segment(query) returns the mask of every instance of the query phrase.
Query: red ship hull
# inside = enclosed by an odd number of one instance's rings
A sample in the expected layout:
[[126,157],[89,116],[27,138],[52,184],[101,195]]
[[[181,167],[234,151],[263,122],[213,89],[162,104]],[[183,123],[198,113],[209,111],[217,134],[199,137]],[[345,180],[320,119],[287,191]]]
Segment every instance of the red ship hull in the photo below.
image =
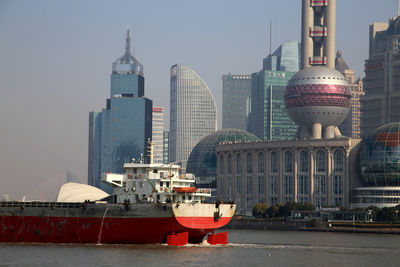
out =
[[[191,217],[175,217],[171,207],[160,206],[156,208],[147,205],[145,209],[137,210],[133,208],[129,211],[125,210],[122,205],[118,205],[119,209],[111,208],[109,212],[105,207],[93,211],[76,208],[66,208],[56,211],[46,208],[4,209],[0,207],[0,242],[32,242],[55,243],[130,243],[134,244],[165,243],[169,234],[188,232],[190,243],[200,243],[208,233],[228,223],[232,217],[222,217],[217,220],[210,216],[204,217],[199,216]],[[149,215],[145,216],[140,215],[147,209]],[[67,216],[53,216],[61,213]],[[33,213],[39,213],[39,216],[32,216]],[[151,217],[154,213],[159,217]],[[118,217],[119,212],[124,216]],[[99,214],[105,216],[93,216]],[[108,211],[110,215],[106,216]]]

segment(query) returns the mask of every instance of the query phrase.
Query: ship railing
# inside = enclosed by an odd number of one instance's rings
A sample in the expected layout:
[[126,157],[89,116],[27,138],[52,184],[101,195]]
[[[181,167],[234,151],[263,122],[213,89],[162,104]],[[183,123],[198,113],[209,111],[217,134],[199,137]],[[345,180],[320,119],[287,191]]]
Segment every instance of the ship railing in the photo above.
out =
[[42,208],[46,207],[53,208],[81,208],[83,203],[73,202],[46,202],[36,201],[32,202],[12,201],[4,201],[0,202],[0,207],[23,207]]

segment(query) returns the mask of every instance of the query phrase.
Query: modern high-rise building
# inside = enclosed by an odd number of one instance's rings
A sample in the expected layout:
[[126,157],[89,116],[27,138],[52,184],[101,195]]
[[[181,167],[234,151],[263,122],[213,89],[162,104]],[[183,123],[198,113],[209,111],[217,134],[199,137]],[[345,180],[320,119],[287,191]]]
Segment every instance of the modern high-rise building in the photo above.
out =
[[234,75],[230,74],[223,75],[222,79],[223,83],[222,114],[222,128],[231,128],[245,130],[247,129],[250,110],[251,94],[251,75]]
[[323,65],[333,69],[335,68],[335,38],[336,28],[335,24],[336,20],[336,0],[302,0],[302,20],[301,35],[302,57],[301,63],[302,69],[316,65]]
[[300,43],[297,41],[288,41],[279,46],[276,50],[272,55],[268,55],[263,61],[263,69],[265,70],[280,71],[295,72],[299,71],[301,58],[300,47]]
[[125,54],[116,60],[112,65],[110,98],[107,99],[106,108],[99,112],[91,112],[89,115],[89,147],[88,180],[89,184],[104,190],[110,192],[111,188],[101,182],[100,179],[101,174],[108,171],[113,172],[122,172],[123,163],[133,161],[131,159],[147,161],[147,154],[148,140],[152,138],[152,101],[144,96],[144,86],[143,67],[136,58],[131,55],[130,46],[130,34],[128,29],[127,33]]
[[179,64],[171,66],[170,91],[170,124],[169,155],[171,162],[181,163],[184,169],[186,166],[186,162],[193,148],[202,137],[216,130],[217,126],[217,115],[216,104],[209,88],[200,76],[191,69]]
[[264,61],[264,69],[257,73],[252,73],[251,98],[251,111],[249,120],[248,131],[252,133],[261,139],[266,140],[283,140],[291,139],[295,136],[297,129],[296,124],[291,120],[286,111],[284,101],[285,90],[288,82],[295,73],[299,70],[300,62],[300,47],[297,41],[284,42],[272,55],[269,55]]
[[344,60],[342,56],[342,52],[338,50],[335,62],[335,67],[339,72],[345,76],[349,84],[349,88],[351,92],[351,106],[350,111],[344,121],[338,126],[340,131],[342,135],[347,136],[353,138],[361,138],[361,109],[360,96],[364,96],[363,83],[361,79],[355,79],[354,70],[350,69]]
[[400,27],[400,16],[389,19],[389,23],[379,22],[375,22],[370,25],[369,44],[369,57],[365,62],[365,72],[364,87],[365,95],[361,99],[363,117],[362,120],[362,133],[364,137],[368,136],[375,132],[376,128],[387,123],[400,121]]
[[160,107],[153,107],[152,118],[153,119],[152,124],[152,131],[153,153],[153,162],[156,163],[163,163],[163,138],[164,122],[164,118],[163,109]]
[[163,134],[163,162],[164,164],[169,163],[169,131],[164,131]]
[[88,185],[95,185],[95,178],[100,176],[100,162],[101,140],[101,127],[102,119],[101,112],[95,111],[89,112],[89,128],[88,151]]

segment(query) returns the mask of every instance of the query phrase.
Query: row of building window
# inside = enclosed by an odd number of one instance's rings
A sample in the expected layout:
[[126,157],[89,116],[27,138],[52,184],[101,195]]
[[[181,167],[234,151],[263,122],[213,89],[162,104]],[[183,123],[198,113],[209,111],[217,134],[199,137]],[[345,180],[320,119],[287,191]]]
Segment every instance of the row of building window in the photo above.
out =
[[[255,182],[255,188],[252,181],[254,181],[252,176],[247,176],[245,180],[245,191],[246,195],[253,195],[253,189],[256,195],[265,195],[265,176],[257,176]],[[327,191],[326,175],[314,175],[314,196],[325,196]],[[298,175],[297,186],[297,194],[300,196],[308,196],[310,192],[310,179],[309,175]],[[334,196],[344,196],[344,184],[343,175],[334,175],[332,182],[332,192]],[[283,194],[286,196],[294,194],[294,180],[293,175],[283,175]],[[269,184],[269,194],[275,196],[279,196],[280,186],[279,175],[270,175]],[[232,192],[233,182],[232,177],[227,177],[226,184],[223,182],[221,176],[219,184],[219,189],[224,191],[224,186],[227,186],[227,196],[232,198]],[[236,193],[237,195],[242,193],[242,177],[236,177]]]
[[[344,168],[344,155],[342,150],[336,150],[333,155],[333,172],[343,172]],[[325,150],[318,150],[316,156],[316,166],[315,171],[317,172],[324,173],[326,170],[326,158],[327,156]],[[309,153],[303,150],[300,154],[300,159],[299,172],[304,173],[308,173],[310,164],[309,157]],[[284,173],[292,173],[294,170],[294,166],[293,153],[290,151],[286,151],[284,158]],[[279,167],[279,162],[278,153],[274,151],[271,153],[270,162],[270,173],[278,173]],[[258,162],[257,167],[258,173],[265,173],[265,162],[264,153],[260,152],[258,155]],[[253,173],[253,158],[252,154],[247,154],[246,165],[246,172],[249,174]],[[242,173],[242,155],[239,153],[236,157],[236,173],[237,175]],[[227,159],[227,173],[230,174],[232,173],[232,156],[228,154]],[[224,159],[222,154],[219,161],[220,170],[220,174],[224,174]]]

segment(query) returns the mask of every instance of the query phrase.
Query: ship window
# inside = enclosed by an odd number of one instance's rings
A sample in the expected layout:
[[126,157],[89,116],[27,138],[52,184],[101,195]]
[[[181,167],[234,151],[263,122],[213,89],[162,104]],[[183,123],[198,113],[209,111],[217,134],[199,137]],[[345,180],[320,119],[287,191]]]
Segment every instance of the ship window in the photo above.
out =
[[182,200],[185,200],[186,199],[184,194],[182,197]]
[[158,171],[159,170],[155,169],[154,168],[153,173],[157,173]]
[[143,182],[139,182],[139,187],[142,188],[143,188]]
[[137,169],[135,167],[133,170],[134,173],[137,173]]
[[191,200],[193,198],[190,196],[188,196],[188,199]]
[[169,187],[170,183],[168,182],[166,182],[166,186]]

